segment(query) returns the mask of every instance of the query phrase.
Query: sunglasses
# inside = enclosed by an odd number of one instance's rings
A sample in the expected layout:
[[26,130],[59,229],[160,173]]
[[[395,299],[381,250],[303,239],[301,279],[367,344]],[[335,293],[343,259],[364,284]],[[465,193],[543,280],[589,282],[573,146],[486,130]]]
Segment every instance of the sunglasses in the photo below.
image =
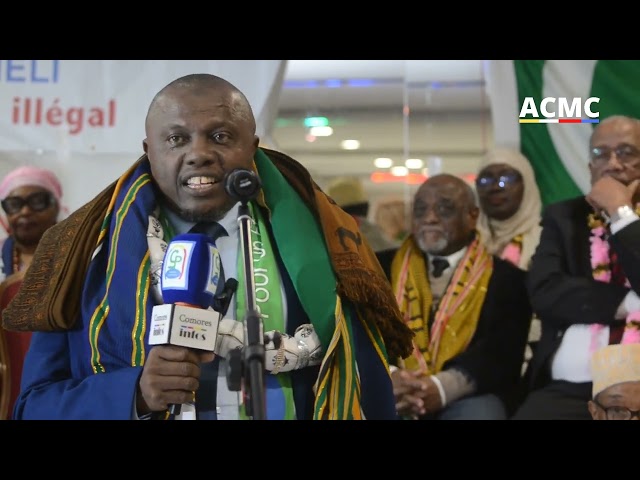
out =
[[503,174],[496,178],[496,177],[488,175],[484,175],[480,176],[476,179],[476,185],[477,189],[481,190],[485,190],[491,188],[496,182],[498,186],[503,189],[510,185],[512,185],[522,180],[521,175],[517,172],[510,172],[512,173]]
[[7,215],[12,215],[21,211],[25,205],[28,205],[31,210],[35,212],[40,212],[45,210],[55,204],[55,200],[52,194],[47,192],[35,192],[24,198],[16,196],[8,197],[0,202],[3,209]]

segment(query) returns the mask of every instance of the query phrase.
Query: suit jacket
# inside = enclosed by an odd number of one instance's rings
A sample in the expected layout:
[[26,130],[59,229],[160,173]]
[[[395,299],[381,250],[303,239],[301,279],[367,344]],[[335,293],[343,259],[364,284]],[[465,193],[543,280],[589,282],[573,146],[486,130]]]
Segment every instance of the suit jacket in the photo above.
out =
[[[550,362],[568,327],[575,324],[588,324],[599,323],[609,325],[622,324],[621,320],[615,320],[615,313],[629,289],[623,286],[604,283],[593,279],[590,257],[590,230],[588,226],[588,216],[593,210],[582,196],[551,204],[543,212],[541,238],[529,269],[528,288],[533,308],[541,320],[542,332],[540,340],[531,361],[530,389],[542,387],[551,380]],[[617,254],[634,290],[640,293],[640,222],[633,222],[610,238],[610,246]]]
[[[515,406],[521,379],[521,372],[532,314],[526,288],[526,272],[494,255],[494,267],[475,333],[465,351],[443,365],[444,369],[455,368],[464,372],[476,382],[477,394],[494,393],[504,400],[509,410]],[[379,252],[377,256],[389,280],[392,260],[398,249]]]
[[[88,370],[90,355],[88,350],[89,320],[81,317],[75,329],[59,332],[33,332],[31,347],[26,357],[22,381],[22,392],[15,405],[13,419],[85,419],[126,420],[132,418],[138,381],[143,367],[108,367],[108,374],[94,374]],[[392,388],[387,366],[382,363],[361,322],[352,322],[354,345],[354,354],[359,367],[362,407],[367,420],[398,420]],[[313,366],[292,372],[292,385],[297,418],[301,420],[312,420],[315,398],[313,388],[320,366]],[[301,303],[272,236],[272,242],[286,295],[288,316],[287,332],[293,336],[296,327],[310,321]],[[208,391],[208,403],[215,403],[216,391]],[[106,360],[114,354],[105,347],[100,351]],[[345,302],[344,308],[354,308]]]

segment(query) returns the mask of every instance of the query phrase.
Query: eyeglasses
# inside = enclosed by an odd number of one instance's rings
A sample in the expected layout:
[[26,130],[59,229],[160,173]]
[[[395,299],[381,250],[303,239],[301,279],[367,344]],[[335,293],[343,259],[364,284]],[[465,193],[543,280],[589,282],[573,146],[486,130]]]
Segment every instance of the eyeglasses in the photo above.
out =
[[491,188],[496,182],[498,186],[503,189],[518,182],[522,180],[522,176],[517,172],[510,172],[512,173],[502,174],[497,178],[493,176],[488,175],[484,175],[480,176],[476,179],[476,185],[477,189],[485,190]]
[[599,403],[597,400],[593,399],[594,403],[605,412],[606,418],[609,420],[630,420],[633,418],[638,418],[640,421],[640,410],[634,411],[629,409],[625,407],[619,406],[606,407]]
[[626,165],[632,164],[640,159],[640,150],[633,146],[625,143],[614,148],[606,147],[595,147],[591,149],[590,154],[592,164],[596,166],[601,166],[609,162],[612,153],[615,153],[617,159],[621,164]]
[[22,210],[25,205],[28,205],[31,210],[35,212],[44,211],[55,203],[53,195],[48,192],[34,192],[25,198],[14,196],[6,198],[0,202],[4,211],[5,211],[7,215],[12,215],[17,213]]
[[[432,208],[436,216],[441,219],[448,219],[454,217],[459,210],[459,207],[455,204],[449,201],[438,201]],[[421,201],[417,201],[414,205],[413,214],[414,219],[419,219],[425,216],[431,208],[431,207]]]

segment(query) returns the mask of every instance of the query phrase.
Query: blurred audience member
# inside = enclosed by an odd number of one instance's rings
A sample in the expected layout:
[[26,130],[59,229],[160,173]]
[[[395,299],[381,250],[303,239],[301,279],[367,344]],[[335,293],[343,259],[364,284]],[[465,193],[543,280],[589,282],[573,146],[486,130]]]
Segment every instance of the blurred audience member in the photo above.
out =
[[524,271],[488,252],[477,234],[476,225],[479,213],[472,187],[456,176],[441,174],[429,178],[417,191],[413,208],[412,232],[398,249],[378,253],[378,257],[391,283],[407,324],[415,333],[413,355],[396,362],[392,375],[397,410],[404,417],[426,419],[469,419],[506,420],[513,409],[513,396],[517,391],[531,317],[531,309],[527,296]]
[[377,203],[374,215],[374,223],[380,227],[387,237],[399,245],[406,238],[409,233],[408,228],[409,222],[407,216],[407,208],[406,204],[403,200],[395,198],[384,199]]
[[[46,230],[57,222],[62,194],[61,184],[55,174],[49,170],[32,166],[22,166],[8,173],[0,184],[0,197],[2,209],[6,217],[10,235],[0,243],[0,314],[20,288],[24,274],[30,263],[39,241]],[[14,332],[5,330],[0,327],[0,335],[6,357],[0,360],[6,367],[6,373],[9,380],[3,382],[2,397],[7,400],[1,404],[5,407],[0,413],[0,419],[9,418],[16,398],[19,392],[23,361],[30,342],[31,332]]]
[[327,189],[327,194],[346,212],[353,216],[356,221],[361,232],[366,238],[374,251],[378,251],[390,248],[394,246],[390,239],[385,236],[381,229],[367,218],[369,210],[370,203],[365,193],[362,182],[358,178],[344,177],[340,177],[333,180],[329,185]]
[[531,361],[530,392],[513,419],[591,419],[585,405],[592,397],[592,382],[591,361],[593,353],[607,345],[620,343],[625,322],[640,318],[640,257],[640,218],[635,210],[640,199],[637,188],[640,178],[640,121],[630,117],[614,116],[603,119],[593,130],[589,143],[591,189],[588,194],[548,205],[543,214],[541,238],[529,269],[529,292],[533,307],[542,323],[542,335]]
[[[531,258],[539,242],[541,230],[541,220],[542,202],[534,172],[527,158],[515,149],[500,147],[492,150],[483,158],[476,180],[476,188],[481,210],[477,226],[483,241],[490,253],[497,255],[524,270],[528,270]],[[532,347],[536,345],[540,338],[541,332],[540,320],[533,316],[522,370],[524,375],[528,377],[527,366],[533,354]]]
[[533,170],[528,160],[517,150],[505,148],[495,148],[483,160],[476,181],[476,187],[481,210],[477,225],[483,241],[490,253],[495,254],[527,271],[532,256],[538,244],[541,230],[540,224],[542,207],[541,198]]
[[592,398],[588,403],[589,412],[594,420],[640,420],[640,343],[624,343],[623,344],[607,346],[597,351],[593,355],[591,363],[593,380]]

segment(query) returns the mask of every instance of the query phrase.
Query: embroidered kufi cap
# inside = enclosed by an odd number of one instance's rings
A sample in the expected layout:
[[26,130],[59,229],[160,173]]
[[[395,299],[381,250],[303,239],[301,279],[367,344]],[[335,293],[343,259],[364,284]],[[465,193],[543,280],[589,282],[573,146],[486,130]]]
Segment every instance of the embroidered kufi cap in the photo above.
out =
[[635,381],[640,381],[640,344],[636,343],[624,344],[609,345],[600,349],[595,351],[592,356],[591,364],[593,383],[592,393],[594,397],[604,390],[619,383]]

